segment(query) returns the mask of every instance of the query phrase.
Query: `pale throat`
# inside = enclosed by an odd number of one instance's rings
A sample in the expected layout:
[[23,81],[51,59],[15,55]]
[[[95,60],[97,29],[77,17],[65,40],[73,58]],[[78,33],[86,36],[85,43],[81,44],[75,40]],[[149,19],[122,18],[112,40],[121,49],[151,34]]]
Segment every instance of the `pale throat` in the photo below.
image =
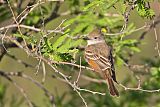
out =
[[101,43],[105,43],[105,40],[87,40],[87,45],[91,45]]

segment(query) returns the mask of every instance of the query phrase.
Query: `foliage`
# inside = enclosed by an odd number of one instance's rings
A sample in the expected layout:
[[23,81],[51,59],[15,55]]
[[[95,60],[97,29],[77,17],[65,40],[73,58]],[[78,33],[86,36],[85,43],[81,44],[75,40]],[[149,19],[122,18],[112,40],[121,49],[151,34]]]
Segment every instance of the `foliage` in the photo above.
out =
[[[61,16],[62,11],[58,11],[56,6],[60,5],[63,10],[63,5],[61,6],[61,2],[49,3],[39,5],[36,9],[30,12],[29,13],[24,21],[22,21],[22,24],[33,27],[39,27],[40,31],[31,31],[31,29],[23,29],[21,33],[17,28],[12,30],[12,37],[20,41],[25,41],[30,49],[34,52],[34,48],[37,53],[47,58],[57,62],[74,62],[77,64],[81,63],[78,58],[84,53],[81,49],[81,46],[83,49],[86,43],[82,38],[91,31],[96,28],[102,28],[103,33],[106,41],[112,48],[116,66],[121,67],[131,59],[134,54],[142,51],[139,45],[142,45],[142,40],[139,38],[135,38],[136,34],[135,33],[137,29],[136,25],[130,21],[128,21],[133,10],[135,15],[143,20],[145,19],[148,20],[152,19],[155,15],[154,10],[150,7],[150,3],[154,3],[154,0],[82,0],[66,0],[64,4],[67,8],[67,12],[69,11],[68,19],[54,30],[59,30],[59,32],[48,33],[48,29],[50,22],[53,26],[57,19],[57,17],[59,21],[64,16]],[[111,97],[108,93],[104,96],[85,92],[81,91],[82,95],[88,104],[89,107],[146,107],[152,101],[148,101],[153,97],[154,102],[151,106],[159,107],[159,93],[156,95],[152,93],[148,93],[140,91],[127,91],[123,89],[120,89],[120,98],[115,98]],[[148,59],[144,58],[143,64],[147,66],[150,71],[144,79],[143,84],[141,84],[141,88],[148,89],[158,89],[160,86],[159,79],[160,81],[160,62],[157,57],[157,59]],[[58,92],[55,93],[55,104],[59,107],[76,107],[77,105],[80,107],[84,105],[83,102],[71,87],[68,93],[66,92],[60,96],[57,94]],[[99,92],[103,92],[107,88],[105,83],[94,83],[90,82],[86,84],[88,85],[83,85],[80,87],[91,90],[95,90]],[[12,16],[7,7],[7,5],[1,5],[0,8],[1,13],[0,14],[0,22],[4,21],[8,21]],[[5,85],[0,84],[0,106],[4,106],[6,102],[6,97],[5,99],[7,88]],[[131,77],[125,77],[122,83],[127,86],[137,87],[135,82]],[[23,98],[17,101],[15,96],[12,96],[11,101],[11,107],[20,107],[23,102]],[[67,65],[57,66],[62,70],[67,71],[64,73],[69,75],[73,73],[70,66]],[[84,74],[98,78],[99,78],[95,73],[95,75],[84,73]],[[87,66],[87,65],[83,57],[82,60],[82,65]],[[137,71],[145,74],[145,69]],[[55,17],[51,20],[47,17]],[[67,94],[70,98],[66,100]],[[15,0],[9,0],[13,2],[10,3],[15,2]],[[19,12],[14,11],[16,15]],[[75,69],[73,70],[79,71],[79,69]],[[47,106],[51,106],[51,105],[47,103]],[[55,22],[51,22],[53,19]],[[54,28],[52,26],[49,29]],[[75,80],[72,77],[71,80]],[[53,7],[56,7],[54,10]],[[48,101],[44,101],[45,103]]]

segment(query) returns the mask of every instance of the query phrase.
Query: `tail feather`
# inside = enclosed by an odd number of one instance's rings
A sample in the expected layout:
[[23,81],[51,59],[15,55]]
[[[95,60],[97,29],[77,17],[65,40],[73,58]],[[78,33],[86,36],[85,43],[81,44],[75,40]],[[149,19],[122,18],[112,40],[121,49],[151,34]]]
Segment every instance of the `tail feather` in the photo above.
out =
[[108,83],[108,87],[111,95],[113,96],[117,96],[118,97],[119,96],[119,92],[118,91],[115,87],[112,79],[111,78],[107,78]]
[[117,96],[118,97],[119,96],[119,92],[118,91],[114,85],[114,83],[109,71],[107,71],[103,74],[105,75],[105,79],[106,79],[108,84],[108,88],[109,90],[111,95],[113,96]]

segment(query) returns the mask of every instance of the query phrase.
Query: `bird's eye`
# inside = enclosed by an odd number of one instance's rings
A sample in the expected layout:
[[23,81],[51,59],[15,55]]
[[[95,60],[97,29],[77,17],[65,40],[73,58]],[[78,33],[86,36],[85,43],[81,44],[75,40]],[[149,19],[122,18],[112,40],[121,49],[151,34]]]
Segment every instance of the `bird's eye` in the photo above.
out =
[[97,37],[94,37],[94,39],[97,39]]

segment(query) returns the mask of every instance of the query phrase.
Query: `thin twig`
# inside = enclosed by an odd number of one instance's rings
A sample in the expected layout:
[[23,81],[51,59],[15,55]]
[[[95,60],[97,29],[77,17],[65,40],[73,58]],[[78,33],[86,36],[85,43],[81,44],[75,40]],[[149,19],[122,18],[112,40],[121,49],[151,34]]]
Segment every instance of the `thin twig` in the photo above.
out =
[[80,68],[77,79],[75,82],[77,84],[79,80],[82,70],[81,65],[81,56],[80,59],[80,67],[78,68]]
[[53,97],[52,93],[49,92],[44,86],[34,79],[27,75],[21,72],[6,72],[0,71],[0,74],[3,74],[9,76],[16,76],[21,77],[30,81],[36,85],[38,87],[43,90],[45,94],[49,99],[51,103],[53,106],[51,107],[55,107],[54,100],[54,95]]
[[[17,25],[19,33],[22,35],[23,35],[19,26],[19,24],[17,20],[16,21],[16,17],[14,13],[10,3],[9,0],[7,0],[8,5],[12,14],[14,21]],[[24,42],[26,50],[27,48],[28,50],[27,44],[24,38],[22,38]]]
[[[118,85],[122,87],[123,89],[124,87],[124,90],[139,91],[148,92],[149,93],[160,92],[160,89],[142,89],[139,85],[139,83],[137,88],[135,88],[127,87],[120,83]],[[81,77],[89,81],[97,83],[105,83],[105,80],[96,79],[82,75]]]
[[40,58],[38,64],[36,67],[37,69],[35,74],[37,75],[39,71],[41,63],[42,60]]
[[[155,35],[156,45],[155,50],[156,48],[159,58],[160,56],[160,50],[159,46],[158,37],[157,31],[155,27],[155,26],[153,28]],[[153,19],[152,23],[153,22],[153,25],[155,25],[154,22],[155,23]]]
[[46,69],[45,64],[42,60],[42,64],[43,74],[42,83],[46,82],[45,81],[46,75]]
[[[41,29],[30,26],[24,25],[20,24],[22,25],[19,25],[19,27],[28,29],[38,32],[42,31],[41,30]],[[1,27],[0,30],[1,31],[6,29],[18,27],[18,25],[16,24],[10,24],[12,25],[8,25],[4,27]],[[48,30],[45,32],[50,33],[59,33],[63,34],[64,33],[60,30]]]
[[140,87],[134,88],[130,88],[125,86],[121,84],[119,84],[120,86],[126,90],[139,91],[151,93],[158,92],[160,92],[160,89],[150,89],[152,90],[147,89],[143,89]]

